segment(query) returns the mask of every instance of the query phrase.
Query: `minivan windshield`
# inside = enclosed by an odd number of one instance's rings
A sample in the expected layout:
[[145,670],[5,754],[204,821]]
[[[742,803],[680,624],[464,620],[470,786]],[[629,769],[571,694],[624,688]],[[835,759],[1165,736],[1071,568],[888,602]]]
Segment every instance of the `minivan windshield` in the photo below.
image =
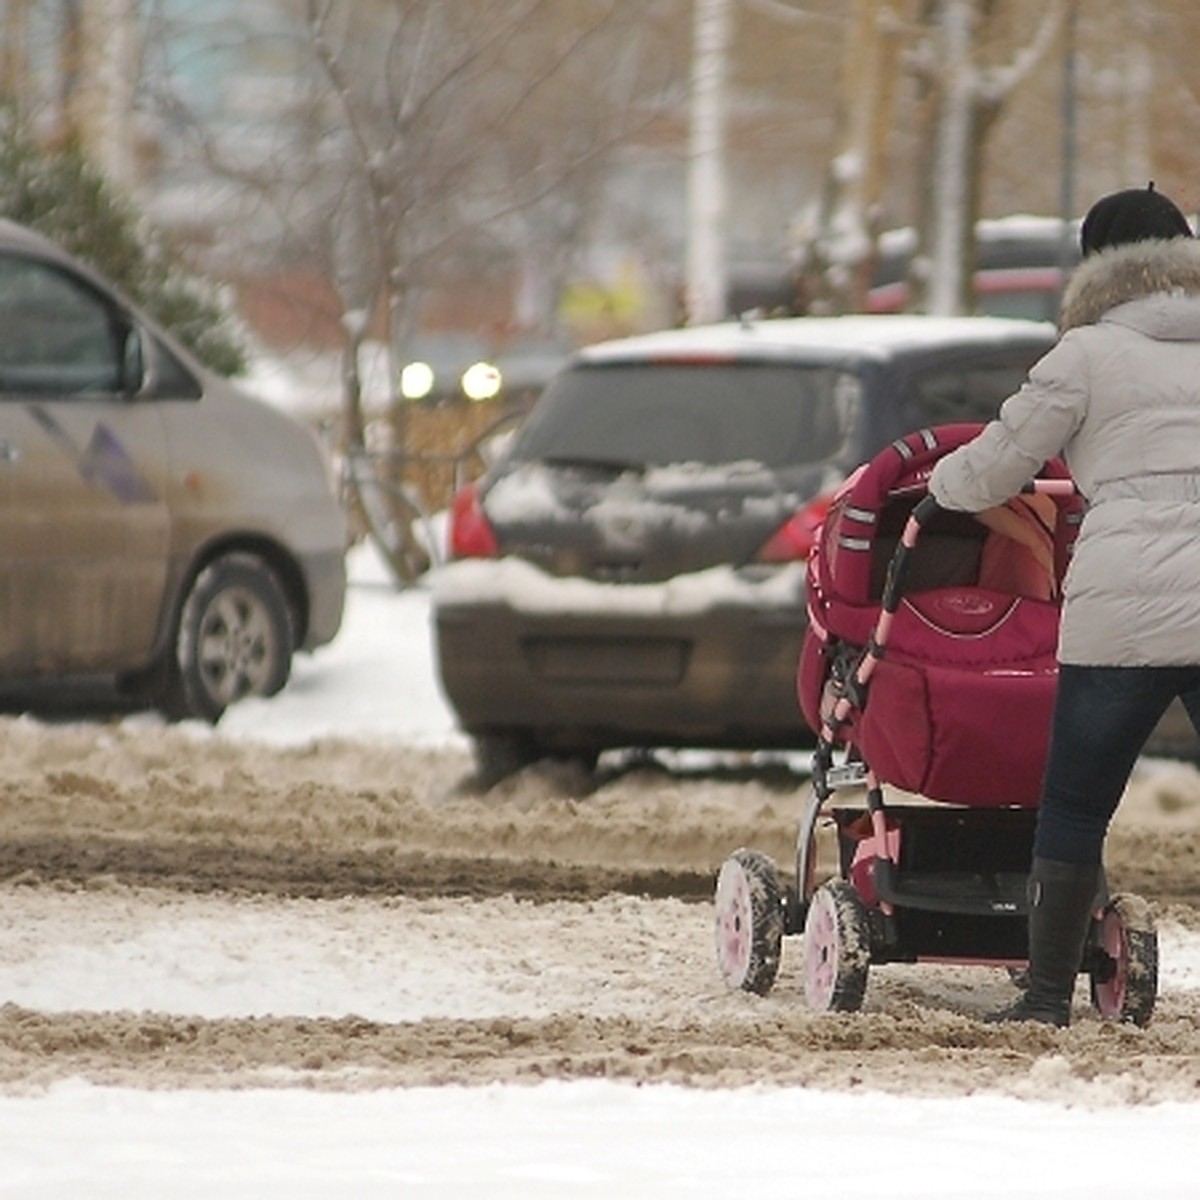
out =
[[645,466],[690,463],[717,465],[747,461],[777,469],[833,460],[851,440],[859,406],[859,388],[856,378],[830,366],[740,362],[580,364],[561,372],[549,386],[525,424],[513,448],[513,461],[550,461],[580,464]]

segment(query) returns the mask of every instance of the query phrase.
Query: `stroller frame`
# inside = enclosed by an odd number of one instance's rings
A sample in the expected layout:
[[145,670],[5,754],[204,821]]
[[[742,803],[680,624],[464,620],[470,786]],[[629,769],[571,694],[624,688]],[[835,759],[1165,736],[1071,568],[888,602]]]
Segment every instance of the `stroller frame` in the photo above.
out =
[[[784,935],[803,935],[803,985],[808,1005],[821,1011],[853,1011],[862,1006],[870,966],[901,962],[983,964],[1006,968],[1018,982],[1027,963],[1028,881],[1037,803],[1027,798],[1015,803],[888,803],[882,781],[853,739],[852,718],[864,711],[873,677],[886,656],[897,610],[906,591],[913,552],[923,531],[944,511],[927,493],[914,504],[887,567],[877,618],[864,644],[827,647],[828,672],[812,766],[811,788],[797,832],[794,882],[784,882],[769,857],[741,848],[725,862],[717,881],[716,941],[719,967],[729,985],[764,994],[775,982]],[[1157,937],[1149,907],[1137,896],[1110,896],[1103,880],[1080,970],[1089,977],[1091,1001],[1102,1016],[1145,1026],[1152,1014],[1157,991]],[[1058,523],[1077,524],[1083,506],[1064,467],[1055,461],[1027,490],[1054,498]],[[891,449],[939,454],[971,437],[979,427],[956,426],[918,432]],[[839,866],[834,878],[817,883],[817,827],[824,817],[836,826]],[[865,790],[865,802],[852,807],[829,804],[839,792]],[[1064,568],[1070,541],[1057,566]]]

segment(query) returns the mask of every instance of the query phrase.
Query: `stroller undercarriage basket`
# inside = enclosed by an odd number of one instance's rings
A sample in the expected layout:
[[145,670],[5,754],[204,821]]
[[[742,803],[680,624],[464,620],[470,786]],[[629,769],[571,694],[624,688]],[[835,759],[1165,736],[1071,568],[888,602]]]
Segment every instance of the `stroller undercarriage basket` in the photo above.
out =
[[[818,1010],[856,1010],[863,1002],[870,965],[891,962],[970,962],[1019,969],[1028,957],[1026,884],[1057,675],[1056,652],[1061,586],[1083,510],[1063,463],[1047,462],[1031,492],[979,516],[941,510],[927,493],[927,479],[937,459],[976,435],[981,426],[961,425],[914,432],[858,470],[834,499],[808,567],[809,622],[798,667],[798,698],[805,717],[818,733],[811,788],[798,831],[795,879],[789,885],[767,857],[743,848],[726,860],[717,882],[716,935],[719,968],[731,986],[764,993],[775,981],[784,936],[803,934],[803,991]],[[1102,886],[1082,969],[1090,979],[1092,1001],[1103,1016],[1146,1024],[1157,992],[1157,940],[1148,907],[1135,896],[1110,897]],[[838,850],[837,874],[817,884],[817,831],[820,821],[833,822]],[[857,804],[826,807],[835,793],[853,790]],[[901,804],[885,800],[885,787],[908,794]]]

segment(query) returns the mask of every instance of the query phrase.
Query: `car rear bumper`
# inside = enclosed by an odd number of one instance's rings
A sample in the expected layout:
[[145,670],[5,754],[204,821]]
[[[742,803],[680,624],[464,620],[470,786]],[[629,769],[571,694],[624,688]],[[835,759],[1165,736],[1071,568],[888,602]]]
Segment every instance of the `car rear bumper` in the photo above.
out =
[[302,649],[310,650],[330,642],[339,631],[343,617],[347,585],[345,554],[339,550],[303,555],[302,565],[309,597],[309,618]]
[[811,744],[812,737],[797,706],[795,679],[805,619],[802,598],[761,608],[719,601],[681,614],[621,611],[618,588],[612,591],[613,604],[570,613],[484,600],[434,603],[437,656],[443,688],[465,732],[475,735],[502,732],[528,734],[545,750],[640,746],[692,746],[718,749],[795,748]]

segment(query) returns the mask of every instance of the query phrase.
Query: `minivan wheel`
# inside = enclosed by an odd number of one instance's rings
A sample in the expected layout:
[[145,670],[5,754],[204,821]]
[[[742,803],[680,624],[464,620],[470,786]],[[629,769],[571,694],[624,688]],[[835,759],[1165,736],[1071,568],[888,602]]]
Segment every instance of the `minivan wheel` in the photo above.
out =
[[250,696],[271,696],[286,684],[295,647],[294,623],[284,592],[274,572],[257,556],[238,553],[218,558],[198,574],[181,609],[162,709],[173,719],[197,718],[215,723],[230,704]]

